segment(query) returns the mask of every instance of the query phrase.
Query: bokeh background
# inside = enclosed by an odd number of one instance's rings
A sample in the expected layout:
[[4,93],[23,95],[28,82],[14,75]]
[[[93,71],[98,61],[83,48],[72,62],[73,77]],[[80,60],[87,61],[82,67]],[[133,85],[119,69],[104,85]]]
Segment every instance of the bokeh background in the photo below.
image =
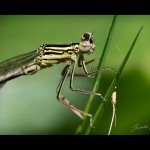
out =
[[[141,26],[144,26],[143,30],[123,71],[117,89],[117,103],[116,107],[117,121],[116,129],[113,125],[112,134],[119,135],[150,134],[150,40],[150,15],[119,15],[114,30],[112,40],[109,46],[109,50],[105,65],[118,69],[128,50],[136,34]],[[56,89],[60,79],[61,79],[61,70],[64,68],[65,64],[60,64],[53,67],[42,70],[35,74],[21,77],[10,81],[0,86],[0,134],[64,134],[74,134],[82,120],[56,100]],[[48,43],[66,43],[79,42],[83,33],[87,31],[92,32],[94,31],[94,39],[96,46],[95,52],[89,56],[86,56],[87,59],[94,58],[100,58],[113,16],[111,15],[0,15],[0,62],[12,57],[37,49],[41,44]],[[112,108],[111,103],[104,109],[104,113],[95,129],[92,132],[92,134],[107,134],[112,114]],[[74,105],[83,110],[87,102],[89,95],[87,95],[71,92],[68,87],[69,80],[65,85],[64,94]],[[113,75],[108,73],[103,75],[100,93],[105,94],[108,87],[111,82]],[[92,79],[83,78],[81,79],[76,79],[76,86],[86,89],[90,89],[92,85]],[[91,114],[94,114],[101,101],[96,97],[92,104]],[[140,128],[133,130],[136,126]]]

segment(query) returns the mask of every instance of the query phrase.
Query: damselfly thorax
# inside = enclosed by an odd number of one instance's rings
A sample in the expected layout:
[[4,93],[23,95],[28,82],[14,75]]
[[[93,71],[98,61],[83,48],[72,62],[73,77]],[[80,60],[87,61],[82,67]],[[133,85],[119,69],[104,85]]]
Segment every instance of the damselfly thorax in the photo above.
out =
[[78,44],[62,45],[51,45],[47,44],[40,46],[40,48],[38,50],[39,55],[34,59],[35,63],[42,67],[47,67],[64,62],[70,62],[76,59],[76,56],[79,51],[79,44],[77,43]]
[[74,62],[78,59],[79,55],[82,55],[82,53],[92,53],[95,48],[95,43],[94,45],[93,40],[90,40],[88,39],[93,37],[92,36],[90,33],[86,33],[84,36],[87,34],[89,34],[89,37],[86,37],[88,38],[82,40],[80,43],[64,44],[47,44],[41,45],[37,52],[39,55],[34,59],[35,63],[36,64],[43,68],[51,66],[55,64],[58,64],[64,62],[70,62],[71,64],[72,60]]

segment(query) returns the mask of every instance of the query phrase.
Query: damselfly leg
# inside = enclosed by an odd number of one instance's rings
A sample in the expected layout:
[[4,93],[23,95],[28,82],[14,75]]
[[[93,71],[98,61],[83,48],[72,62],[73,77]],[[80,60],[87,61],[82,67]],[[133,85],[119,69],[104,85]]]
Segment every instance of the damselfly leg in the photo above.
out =
[[[66,97],[62,95],[61,91],[62,91],[63,86],[68,75],[69,77],[70,75],[70,89],[73,91],[80,92],[80,93],[96,95],[100,96],[102,99],[103,101],[104,99],[101,93],[98,93],[74,88],[73,82],[75,74],[75,70],[77,63],[77,61],[76,59],[75,61],[65,67],[62,72],[62,77],[58,86],[57,91],[57,99],[61,102],[71,110],[78,116],[82,119],[85,117],[83,116],[89,116],[90,118],[90,125],[92,128],[92,115],[81,110],[72,105],[68,99],[66,99]],[[81,68],[83,69],[85,74],[83,75],[87,77],[88,77],[88,76],[97,74],[98,73],[102,73],[106,71],[112,71],[116,73],[118,72],[114,69],[109,67],[106,67],[102,69],[90,72],[88,72],[85,64],[86,64],[84,60],[85,59],[82,57],[80,57],[81,60],[79,60],[78,59],[78,63],[79,61],[81,62],[81,65],[79,65],[79,63],[78,64],[79,67],[83,67]],[[95,60],[93,58],[93,60],[87,62],[87,63],[91,63]],[[82,59],[81,58],[83,58],[83,59]]]
[[92,115],[85,112],[79,109],[72,105],[68,99],[65,98],[67,97],[65,97],[61,94],[61,90],[62,90],[64,84],[69,72],[70,72],[71,68],[71,65],[67,65],[65,68],[64,75],[63,75],[61,80],[58,86],[57,91],[57,99],[71,110],[78,116],[82,119],[83,119],[84,115],[89,116],[90,118],[90,125],[92,128]]

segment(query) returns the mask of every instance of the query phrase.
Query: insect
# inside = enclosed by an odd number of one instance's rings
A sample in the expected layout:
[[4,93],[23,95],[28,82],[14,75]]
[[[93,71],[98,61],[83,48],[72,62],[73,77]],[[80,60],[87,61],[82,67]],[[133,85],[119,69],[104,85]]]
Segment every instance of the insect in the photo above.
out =
[[88,72],[87,67],[86,69],[86,64],[91,62],[95,60],[94,59],[90,61],[86,62],[85,63],[84,56],[85,54],[89,54],[94,52],[95,48],[95,45],[93,39],[93,33],[87,32],[82,35],[81,40],[79,43],[64,44],[45,44],[41,45],[38,49],[9,59],[5,61],[0,63],[0,83],[4,83],[5,82],[23,75],[27,75],[29,74],[31,75],[37,72],[42,69],[46,68],[51,67],[56,64],[63,63],[67,63],[66,67],[63,70],[62,77],[60,81],[56,91],[57,93],[57,97],[58,101],[62,103],[71,110],[78,116],[83,119],[85,115],[90,117],[90,124],[92,127],[92,115],[81,110],[76,107],[70,103],[70,102],[62,93],[62,89],[66,80],[67,76],[70,76],[70,90],[86,94],[90,94],[99,96],[104,100],[103,96],[99,93],[94,92],[75,88],[73,83],[75,73],[75,69],[77,65],[83,69],[85,76],[91,76],[97,73],[101,73],[107,71],[113,71],[116,73],[115,69],[114,69],[110,67],[106,67],[99,70],[91,71],[93,72]]

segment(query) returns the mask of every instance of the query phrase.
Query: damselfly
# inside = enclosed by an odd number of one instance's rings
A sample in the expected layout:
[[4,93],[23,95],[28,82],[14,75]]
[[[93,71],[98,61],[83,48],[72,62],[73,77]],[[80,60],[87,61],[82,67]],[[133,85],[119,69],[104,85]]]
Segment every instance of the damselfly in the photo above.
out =
[[65,79],[66,81],[67,76],[70,76],[70,89],[73,91],[80,92],[80,93],[97,95],[101,97],[104,100],[103,96],[99,93],[94,92],[75,88],[73,82],[75,73],[75,69],[77,65],[82,68],[85,74],[85,76],[89,76],[94,75],[97,73],[101,73],[107,71],[112,71],[116,73],[116,70],[110,67],[106,67],[102,69],[93,71],[92,72],[88,72],[86,65],[87,64],[93,61],[94,61],[94,59],[90,61],[86,62],[85,63],[84,56],[85,54],[94,52],[95,48],[95,45],[93,39],[93,34],[88,32],[87,32],[82,35],[81,40],[79,43],[64,44],[45,44],[41,45],[38,49],[25,54],[20,55],[12,58],[0,63],[0,83],[3,83],[7,81],[23,75],[33,74],[42,69],[53,66],[53,65],[61,63],[68,63],[64,69],[63,72],[62,77],[58,86],[57,91],[57,99],[71,110],[78,116],[83,119],[84,115],[89,116],[90,118],[90,124],[92,127],[92,115],[81,110],[72,105],[68,99],[61,92],[64,85]]

